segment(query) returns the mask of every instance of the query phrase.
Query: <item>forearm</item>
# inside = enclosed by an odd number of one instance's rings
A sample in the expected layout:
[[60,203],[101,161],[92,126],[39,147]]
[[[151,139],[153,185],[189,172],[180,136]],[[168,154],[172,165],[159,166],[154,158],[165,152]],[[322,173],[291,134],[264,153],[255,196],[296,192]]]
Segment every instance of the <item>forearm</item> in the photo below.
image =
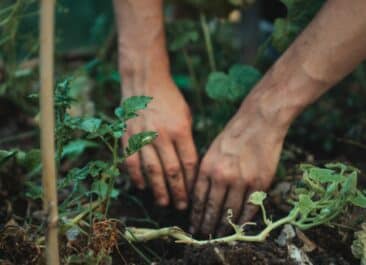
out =
[[328,1],[310,24],[274,65],[248,97],[240,109],[244,111],[254,104],[262,117],[274,126],[287,129],[293,119],[307,106],[318,98],[337,82],[341,80],[366,58],[366,22],[365,18],[366,10],[366,2],[362,0],[349,1],[341,0]]
[[119,67],[123,80],[123,91],[126,97],[137,93],[148,95],[150,91],[146,91],[146,87],[159,87],[158,83],[170,78],[169,75],[169,63],[166,49],[163,19],[162,0],[114,0],[114,5],[118,31]]

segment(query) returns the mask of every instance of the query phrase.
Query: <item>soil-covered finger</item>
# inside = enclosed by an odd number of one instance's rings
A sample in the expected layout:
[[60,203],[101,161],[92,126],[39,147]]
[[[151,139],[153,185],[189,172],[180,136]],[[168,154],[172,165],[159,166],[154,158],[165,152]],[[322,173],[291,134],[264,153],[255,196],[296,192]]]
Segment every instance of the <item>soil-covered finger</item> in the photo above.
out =
[[175,145],[180,162],[184,172],[186,186],[188,193],[191,193],[197,172],[198,157],[195,145],[194,146],[193,138],[191,133],[190,132],[188,136],[183,138],[176,141]]
[[167,206],[169,203],[169,195],[166,184],[164,178],[164,174],[162,166],[158,156],[156,152],[152,146],[145,146],[141,151],[142,162],[142,166],[143,170],[150,182],[151,187],[156,201],[158,205],[163,206]]
[[220,218],[220,215],[222,207],[224,202],[226,191],[226,187],[220,186],[219,184],[213,183],[207,200],[205,212],[203,216],[203,219],[200,230],[202,234],[207,235],[212,234],[215,232],[215,228],[217,223]]
[[239,220],[239,224],[241,225],[245,223],[246,222],[250,222],[254,217],[257,212],[258,212],[259,208],[259,207],[248,202],[250,194],[256,191],[257,190],[250,189],[246,194],[241,214]]
[[190,229],[190,233],[194,234],[199,231],[198,230],[200,226],[202,220],[202,216],[204,212],[205,208],[205,204],[207,197],[209,191],[210,185],[208,178],[204,176],[199,176],[193,192],[192,204],[191,221]]
[[165,177],[171,193],[172,199],[176,208],[180,210],[186,209],[188,205],[188,197],[185,184],[183,171],[180,164],[178,157],[172,142],[165,140],[160,140],[154,145],[159,155]]

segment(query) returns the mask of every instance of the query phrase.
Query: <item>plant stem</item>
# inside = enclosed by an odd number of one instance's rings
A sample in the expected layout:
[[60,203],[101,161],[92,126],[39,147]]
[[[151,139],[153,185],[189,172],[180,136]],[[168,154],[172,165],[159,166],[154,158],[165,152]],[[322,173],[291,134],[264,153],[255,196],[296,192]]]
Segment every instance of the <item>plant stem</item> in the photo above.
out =
[[267,225],[270,225],[271,223],[271,222],[267,217],[266,211],[263,204],[261,204],[260,207],[261,209],[263,222]]
[[78,224],[85,216],[101,205],[102,205],[103,201],[99,200],[100,201],[96,201],[89,203],[90,204],[86,205],[87,209],[80,213],[76,216],[69,221],[71,222],[68,222],[67,226],[72,225],[70,226]]
[[40,98],[41,120],[41,149],[43,169],[42,176],[42,180],[44,191],[43,207],[48,216],[48,222],[46,242],[46,261],[48,265],[54,264],[59,265],[58,234],[58,215],[55,160],[54,121],[53,87],[54,83],[53,79],[54,69],[54,7],[55,3],[54,0],[41,0],[40,30],[40,76],[41,92]]
[[287,216],[278,220],[275,222],[270,224],[263,230],[259,234],[252,236],[253,235],[246,236],[243,231],[237,232],[232,235],[224,237],[214,239],[204,240],[197,240],[193,238],[178,227],[170,227],[158,229],[138,228],[131,227],[127,227],[123,237],[130,242],[143,242],[159,238],[166,237],[170,237],[176,239],[176,243],[181,243],[197,245],[201,245],[217,243],[226,243],[238,241],[253,242],[262,242],[269,236],[270,232],[279,227],[285,224],[294,222],[298,214],[298,210],[296,209]]
[[[109,175],[108,191],[107,189],[106,198],[106,202],[105,215],[106,217],[109,209],[110,202],[110,198],[115,182],[116,176],[114,175],[110,176]],[[119,162],[118,153],[118,140],[115,138],[113,138],[114,142],[113,143],[112,153],[113,157],[113,162],[112,168],[113,168],[112,172],[114,172],[117,168]]]
[[208,57],[210,66],[212,72],[215,71],[216,71],[216,64],[214,56],[212,42],[208,26],[206,19],[206,17],[204,13],[201,13],[200,16],[200,20],[204,38]]

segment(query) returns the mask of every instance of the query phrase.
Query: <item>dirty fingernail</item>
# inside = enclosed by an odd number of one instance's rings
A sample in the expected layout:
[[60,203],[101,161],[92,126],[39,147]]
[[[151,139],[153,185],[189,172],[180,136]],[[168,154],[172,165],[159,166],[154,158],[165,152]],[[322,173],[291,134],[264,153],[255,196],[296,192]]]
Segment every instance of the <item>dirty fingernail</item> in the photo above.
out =
[[187,203],[184,201],[179,201],[177,204],[177,209],[182,210],[186,209],[187,207]]
[[159,198],[157,201],[158,205],[163,206],[167,206],[169,202],[168,201],[166,198]]

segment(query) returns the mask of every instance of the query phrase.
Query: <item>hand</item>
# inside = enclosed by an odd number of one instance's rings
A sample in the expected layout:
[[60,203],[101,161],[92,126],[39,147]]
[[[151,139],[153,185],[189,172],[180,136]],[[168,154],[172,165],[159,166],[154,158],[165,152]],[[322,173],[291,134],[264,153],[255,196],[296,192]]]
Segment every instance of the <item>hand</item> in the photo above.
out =
[[215,233],[215,228],[218,227],[218,235],[221,236],[228,232],[229,227],[226,220],[228,208],[233,210],[233,222],[241,224],[250,220],[256,212],[256,207],[247,203],[247,200],[250,194],[255,191],[268,189],[274,177],[280,154],[284,138],[284,132],[275,128],[271,128],[262,117],[248,108],[243,107],[230,122],[224,130],[215,140],[204,157],[199,169],[199,173],[193,197],[193,206],[191,218],[191,233],[200,232],[207,235]]
[[[188,204],[188,191],[192,185],[196,170],[197,156],[191,132],[191,117],[189,109],[185,101],[180,92],[169,77],[166,82],[161,79],[156,83],[152,82],[145,82],[144,87],[144,95],[151,96],[154,98],[146,110],[141,111],[140,116],[133,120],[128,125],[127,134],[123,139],[124,144],[126,144],[128,137],[134,134],[145,130],[156,131],[159,135],[152,145],[145,146],[138,154],[134,154],[126,160],[127,169],[133,181],[138,188],[142,189],[146,187],[146,183],[144,179],[144,173],[151,185],[157,204],[164,206],[168,205],[170,200],[174,201],[176,208],[181,210],[186,208]],[[125,96],[131,96],[132,89],[124,87],[123,92]],[[128,87],[130,82],[125,82]],[[173,198],[168,198],[170,193]]]

